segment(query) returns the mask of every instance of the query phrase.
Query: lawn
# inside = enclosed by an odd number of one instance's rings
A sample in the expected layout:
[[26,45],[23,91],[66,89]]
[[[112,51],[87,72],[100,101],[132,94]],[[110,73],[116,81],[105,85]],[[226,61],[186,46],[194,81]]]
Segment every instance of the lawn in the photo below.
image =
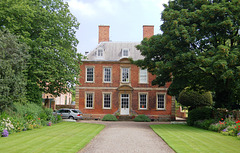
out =
[[105,126],[97,124],[80,123],[72,122],[63,122],[38,129],[16,133],[9,135],[9,137],[0,137],[0,152],[4,152],[8,153],[15,152],[42,152],[67,152],[76,153],[92,140]]
[[168,145],[178,153],[194,152],[194,153],[198,152],[207,153],[207,152],[212,153],[218,152],[219,153],[240,152],[240,140],[239,140],[235,137],[229,136],[225,136],[221,134],[214,132],[201,129],[184,125],[174,125],[168,124],[170,125],[151,125],[151,127]]

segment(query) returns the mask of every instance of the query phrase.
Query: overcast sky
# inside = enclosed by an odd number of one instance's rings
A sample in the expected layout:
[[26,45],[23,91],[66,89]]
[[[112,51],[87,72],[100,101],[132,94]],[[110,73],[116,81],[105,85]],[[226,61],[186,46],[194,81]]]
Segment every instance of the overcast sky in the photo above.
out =
[[80,24],[79,30],[77,32],[77,38],[79,41],[78,48],[78,52],[83,53],[83,55],[86,51],[90,51],[97,47],[98,41],[98,25],[110,25],[110,40],[116,42],[141,42],[143,36],[142,29],[142,25],[154,25],[154,34],[161,33],[160,29],[160,25],[162,24],[160,17],[163,10],[163,4],[167,4],[169,0],[65,0],[63,1],[68,2],[71,13],[75,16]]

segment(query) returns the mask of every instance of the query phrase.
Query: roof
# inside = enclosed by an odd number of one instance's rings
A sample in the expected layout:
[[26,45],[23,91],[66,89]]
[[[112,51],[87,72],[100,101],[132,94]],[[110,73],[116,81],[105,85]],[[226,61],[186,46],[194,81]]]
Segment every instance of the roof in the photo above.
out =
[[[122,59],[122,58],[126,58],[122,56],[122,51],[126,49],[128,50],[129,54],[129,55],[127,58],[131,58],[134,60],[142,59],[144,58],[141,54],[139,50],[137,50],[135,46],[141,44],[137,42],[101,42],[96,48],[87,55],[87,59],[83,61],[118,61]],[[98,56],[98,50],[101,49],[103,50],[103,56]]]

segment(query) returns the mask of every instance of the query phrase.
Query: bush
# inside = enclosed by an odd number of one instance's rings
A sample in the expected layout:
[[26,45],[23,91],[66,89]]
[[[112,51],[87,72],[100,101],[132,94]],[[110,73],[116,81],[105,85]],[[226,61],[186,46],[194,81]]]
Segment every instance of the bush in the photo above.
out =
[[197,127],[208,130],[211,124],[215,123],[216,121],[213,119],[208,119],[204,120],[199,120],[194,122],[194,126]]
[[207,106],[211,106],[213,102],[212,99],[212,94],[210,92],[206,92],[202,94],[199,93],[195,91],[191,90],[188,90],[186,89],[182,91],[179,95],[178,101],[181,105],[185,106],[189,106],[194,108],[198,107]]
[[0,114],[0,134],[5,128],[9,133],[10,134],[15,132],[19,132],[27,130],[31,130],[35,128],[41,128],[42,126],[46,126],[49,122],[53,123],[57,123],[63,120],[60,115],[56,115],[55,117],[52,113],[52,109],[42,107],[36,104],[32,103],[23,104],[19,103],[14,103],[13,108],[9,108],[4,111],[4,112]]
[[143,114],[142,114],[140,115],[139,115],[136,117],[134,119],[135,122],[150,122],[151,121],[150,118]]
[[188,114],[187,124],[191,126],[193,126],[195,121],[200,120],[211,119],[212,117],[212,109],[207,107],[201,107],[199,108],[198,108],[191,110]]
[[108,114],[104,116],[102,120],[103,121],[118,121],[116,117],[116,116],[109,114]]

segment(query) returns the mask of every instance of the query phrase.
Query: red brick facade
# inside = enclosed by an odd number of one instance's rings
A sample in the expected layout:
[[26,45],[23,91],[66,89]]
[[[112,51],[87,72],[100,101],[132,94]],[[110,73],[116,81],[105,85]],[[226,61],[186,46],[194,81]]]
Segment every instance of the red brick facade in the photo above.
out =
[[[126,62],[84,62],[81,66],[82,73],[80,80],[81,85],[78,89],[79,93],[79,98],[78,109],[82,111],[84,115],[85,114],[90,114],[92,118],[96,118],[100,117],[101,118],[107,114],[113,114],[120,111],[121,107],[119,106],[121,101],[120,96],[121,93],[126,93],[130,95],[130,105],[129,103],[130,108],[129,115],[135,114],[133,115],[143,114],[147,115],[151,118],[162,120],[170,120],[175,118],[173,112],[172,114],[172,110],[173,104],[172,97],[166,94],[169,83],[167,83],[165,87],[152,86],[151,82],[156,77],[148,73],[148,84],[139,84],[139,67],[130,63],[125,61]],[[121,67],[129,67],[131,70],[130,75],[130,79],[129,83],[121,83]],[[103,67],[112,67],[112,83],[103,83]],[[86,67],[93,66],[94,68],[94,74],[95,76],[94,83],[86,83]],[[148,100],[147,101],[147,108],[142,111],[139,107],[139,93],[147,93]],[[103,93],[112,93],[111,105],[111,109],[103,109]],[[165,94],[165,110],[157,110],[157,93]],[[94,103],[92,109],[87,109],[85,105],[86,105],[86,92],[94,93]]]
[[[93,118],[101,118],[107,114],[113,114],[120,113],[120,115],[127,116],[144,114],[153,119],[160,120],[175,120],[175,100],[171,96],[167,95],[167,90],[170,84],[168,82],[164,87],[152,86],[151,83],[156,77],[145,71],[144,76],[146,78],[144,83],[140,81],[140,68],[135,65],[131,64],[127,57],[124,56],[123,51],[128,50],[128,55],[136,59],[141,58],[139,51],[135,48],[133,44],[103,43],[96,48],[100,48],[93,51],[88,55],[89,59],[84,61],[82,65],[80,66],[81,70],[80,86],[76,87],[76,108],[82,111],[84,115]],[[145,36],[149,38],[153,33],[153,26],[146,26],[147,30],[145,28]],[[110,69],[111,76],[110,74],[111,81],[104,81],[105,75],[104,70]],[[127,77],[125,76],[124,69],[128,69]],[[102,27],[99,26],[99,35],[100,35]],[[106,28],[109,30],[109,26],[103,26]],[[103,40],[99,37],[99,43]],[[104,98],[106,97],[110,95],[110,98],[106,99]],[[108,105],[107,101],[110,101],[110,105]]]

